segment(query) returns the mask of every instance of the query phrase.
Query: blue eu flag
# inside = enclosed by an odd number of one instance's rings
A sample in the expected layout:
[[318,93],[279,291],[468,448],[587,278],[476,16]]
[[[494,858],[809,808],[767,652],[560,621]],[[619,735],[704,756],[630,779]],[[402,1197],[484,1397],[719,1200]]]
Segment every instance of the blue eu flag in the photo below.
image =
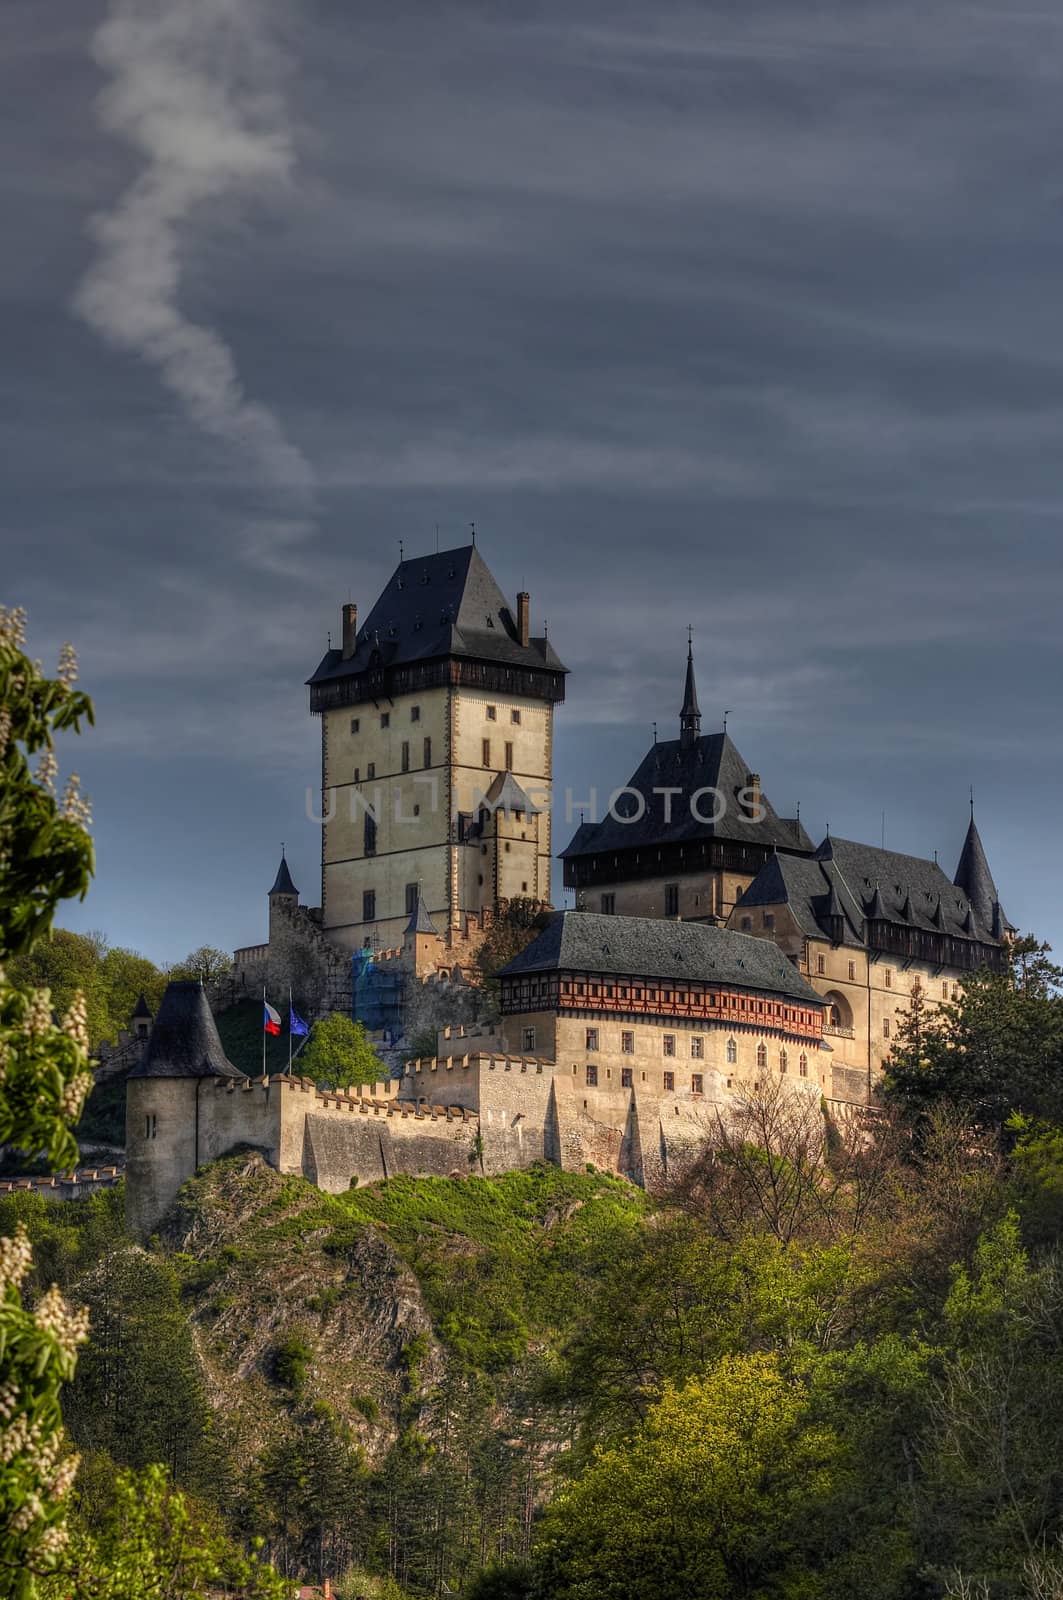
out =
[[310,1030],[308,1025],[295,1011],[293,1007],[290,1007],[290,1033],[294,1036],[304,1036],[308,1035]]

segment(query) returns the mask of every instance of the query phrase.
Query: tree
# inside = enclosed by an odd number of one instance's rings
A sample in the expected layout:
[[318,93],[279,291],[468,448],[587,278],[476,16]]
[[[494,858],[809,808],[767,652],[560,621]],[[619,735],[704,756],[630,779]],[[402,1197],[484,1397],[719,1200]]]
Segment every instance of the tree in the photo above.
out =
[[193,950],[180,962],[169,969],[167,976],[172,979],[198,980],[208,986],[229,975],[233,964],[231,954],[214,947],[204,945]]
[[785,1376],[776,1358],[766,1355],[741,1355],[721,1359],[707,1375],[678,1388],[668,1386],[638,1432],[621,1445],[599,1452],[591,1467],[550,1507],[539,1549],[541,1592],[557,1600],[728,1600],[772,1594],[815,1594],[801,1557],[807,1528],[816,1524],[817,1507],[831,1488],[840,1445],[830,1430],[807,1418],[808,1392]]
[[[92,843],[85,826],[90,814],[73,775],[57,799],[55,737],[94,720],[90,701],[73,687],[77,674],[73,650],[64,645],[57,678],[47,679],[23,651],[25,614],[0,608],[0,1141],[31,1151],[44,1150],[54,1164],[75,1162],[78,1149],[70,1131],[91,1085],[84,997],[75,992],[59,1026],[52,1021],[52,996],[47,988],[22,988],[8,981],[4,969],[12,957],[27,953],[47,934],[60,901],[86,893],[93,868]],[[36,1576],[53,1568],[66,1539],[64,1502],[78,1463],[67,1453],[59,1405],[59,1385],[73,1376],[78,1346],[87,1335],[84,1314],[70,1310],[55,1287],[40,1297],[32,1313],[23,1306],[20,1287],[32,1259],[27,1237],[23,1229],[0,1243],[0,1597],[32,1596]]]
[[153,1600],[207,1600],[221,1590],[247,1600],[288,1600],[292,1588],[254,1555],[246,1557],[225,1534],[215,1517],[194,1508],[170,1483],[164,1468],[155,1464],[139,1474],[125,1469],[108,1482],[106,1460],[95,1475],[99,1505],[82,1505],[82,1515],[75,1520],[70,1548],[59,1570],[42,1585],[41,1600],[126,1600],[147,1595]]
[[530,944],[544,924],[543,906],[531,898],[515,898],[508,903],[504,910],[496,917],[477,950],[475,956],[476,966],[485,979],[492,980],[497,972]]
[[962,1110],[974,1127],[1000,1133],[1013,1111],[1063,1123],[1063,971],[1049,960],[1049,947],[1031,938],[1015,941],[1009,949],[1007,970],[998,974],[984,970],[964,979],[958,1001],[930,1013],[922,1000],[915,996],[908,1017],[902,1020],[887,1074],[887,1093],[917,1119],[932,1106],[948,1102]]
[[309,1041],[299,1057],[299,1068],[303,1075],[326,1087],[340,1088],[383,1081],[389,1077],[389,1070],[368,1039],[364,1025],[340,1013],[334,1013],[314,1024]]

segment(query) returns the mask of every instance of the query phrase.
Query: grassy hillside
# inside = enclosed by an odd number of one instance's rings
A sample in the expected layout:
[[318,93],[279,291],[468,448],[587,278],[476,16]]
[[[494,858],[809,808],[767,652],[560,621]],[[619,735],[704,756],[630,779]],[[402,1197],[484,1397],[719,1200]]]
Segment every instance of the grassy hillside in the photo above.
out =
[[[261,1075],[263,1058],[263,1011],[261,999],[242,1001],[218,1014],[215,1020],[224,1050],[232,1064],[253,1078]],[[285,1007],[277,1006],[285,1022],[284,1032],[279,1036],[266,1036],[266,1071],[271,1074],[287,1072],[289,1043],[286,1024],[287,1020]],[[293,1043],[293,1053],[302,1040],[296,1039]]]

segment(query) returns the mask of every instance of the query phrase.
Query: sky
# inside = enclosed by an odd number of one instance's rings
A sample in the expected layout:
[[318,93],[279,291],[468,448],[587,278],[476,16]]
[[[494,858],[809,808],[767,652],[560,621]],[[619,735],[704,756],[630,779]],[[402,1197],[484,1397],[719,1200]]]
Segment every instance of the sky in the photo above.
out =
[[659,729],[676,734],[688,624],[693,630],[704,731],[728,727],[776,808],[810,828],[957,863],[974,787],[977,821],[1011,920],[1063,947],[1056,818],[1063,767],[1060,684],[1063,470],[1063,9],[929,0],[504,4],[502,0],[7,0],[0,12],[3,247],[0,257],[0,600],[29,609],[31,653],[49,661],[72,639],[98,725],[61,756],[93,799],[98,866],[90,896],[59,919],[167,963],[202,942],[227,948],[261,939],[281,840],[305,901],[317,903],[320,843],[305,803],[319,776],[319,735],[304,687],[349,596],[364,616],[399,558],[467,542],[471,533],[508,594],[525,585],[571,675],[556,727],[555,776],[577,795],[622,785]]

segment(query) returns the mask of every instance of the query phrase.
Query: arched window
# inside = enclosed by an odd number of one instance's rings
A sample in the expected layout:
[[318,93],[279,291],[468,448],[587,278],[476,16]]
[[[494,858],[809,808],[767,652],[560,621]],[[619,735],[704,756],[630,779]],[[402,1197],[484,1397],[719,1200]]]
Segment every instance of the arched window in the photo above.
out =
[[728,1064],[733,1064],[737,1062],[737,1046],[734,1038],[729,1038],[726,1047],[726,1059]]
[[827,991],[824,997],[827,1001],[829,1007],[826,1019],[827,1025],[836,1028],[853,1028],[853,1014],[851,1006],[845,996],[838,991]]
[[806,1053],[801,1053],[799,1060],[799,1075],[806,1078],[808,1074],[808,1059]]
[[760,1043],[757,1048],[756,1063],[758,1068],[766,1068],[767,1064],[767,1048],[764,1043]]
[[782,1048],[779,1055],[779,1069],[781,1073],[786,1073],[788,1066],[788,1054],[786,1050]]

